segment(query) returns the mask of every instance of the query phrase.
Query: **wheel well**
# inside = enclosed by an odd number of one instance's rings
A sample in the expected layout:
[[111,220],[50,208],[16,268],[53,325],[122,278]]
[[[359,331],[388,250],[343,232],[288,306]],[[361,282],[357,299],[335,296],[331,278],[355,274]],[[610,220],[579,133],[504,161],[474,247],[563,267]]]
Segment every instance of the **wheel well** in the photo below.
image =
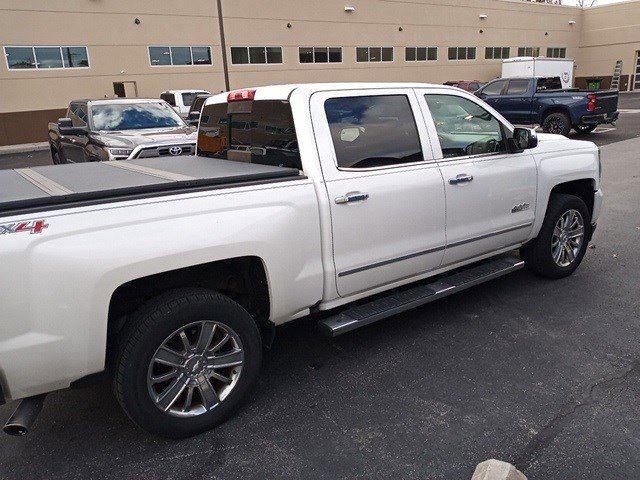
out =
[[552,189],[551,194],[558,193],[570,194],[581,198],[585,203],[591,216],[593,214],[594,198],[594,181],[591,179],[582,179],[559,184]]
[[135,279],[119,286],[112,295],[109,306],[107,334],[107,359],[111,358],[114,351],[115,340],[134,312],[147,301],[166,291],[186,287],[201,287],[216,291],[229,297],[244,307],[256,321],[263,335],[272,336],[273,325],[268,321],[270,308],[267,277],[263,263],[259,257],[248,256],[235,258],[186,267]]
[[544,110],[542,114],[541,123],[550,115],[554,113],[562,113],[566,115],[569,119],[571,122],[571,116],[567,108],[562,106],[552,106],[545,110]]

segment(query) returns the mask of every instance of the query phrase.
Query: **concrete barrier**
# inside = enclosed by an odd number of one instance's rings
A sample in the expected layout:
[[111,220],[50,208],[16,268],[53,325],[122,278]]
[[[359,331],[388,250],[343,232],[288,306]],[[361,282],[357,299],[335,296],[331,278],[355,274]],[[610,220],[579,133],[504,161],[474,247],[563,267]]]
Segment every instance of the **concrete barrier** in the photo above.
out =
[[506,462],[492,459],[479,463],[476,468],[472,477],[472,480],[527,480],[525,475],[519,471],[512,465]]

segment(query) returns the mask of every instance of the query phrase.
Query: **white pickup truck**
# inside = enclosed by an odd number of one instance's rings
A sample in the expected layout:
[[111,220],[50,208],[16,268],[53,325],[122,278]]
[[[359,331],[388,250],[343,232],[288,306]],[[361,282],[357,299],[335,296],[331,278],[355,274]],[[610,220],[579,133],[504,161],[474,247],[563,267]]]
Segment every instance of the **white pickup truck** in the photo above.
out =
[[500,114],[473,95],[451,87],[423,84],[344,84],[274,85],[216,95],[208,99],[201,115],[196,157],[140,159],[0,171],[0,303],[2,307],[0,338],[0,402],[23,399],[4,430],[23,435],[39,411],[44,393],[73,386],[104,370],[111,374],[117,399],[135,424],[161,436],[184,437],[210,429],[232,415],[258,379],[263,347],[269,344],[276,326],[302,317],[319,322],[325,332],[335,336],[523,267],[550,279],[570,275],[581,262],[602,206],[600,154],[595,144],[513,127]]

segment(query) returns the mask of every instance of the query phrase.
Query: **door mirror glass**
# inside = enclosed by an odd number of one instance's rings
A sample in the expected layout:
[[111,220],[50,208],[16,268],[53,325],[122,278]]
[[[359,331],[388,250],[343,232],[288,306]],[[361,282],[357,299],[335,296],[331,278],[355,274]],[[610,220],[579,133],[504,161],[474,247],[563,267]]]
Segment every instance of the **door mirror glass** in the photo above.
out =
[[530,149],[536,147],[538,143],[538,138],[536,132],[532,129],[516,127],[514,130],[512,139],[512,151],[522,151],[526,149]]

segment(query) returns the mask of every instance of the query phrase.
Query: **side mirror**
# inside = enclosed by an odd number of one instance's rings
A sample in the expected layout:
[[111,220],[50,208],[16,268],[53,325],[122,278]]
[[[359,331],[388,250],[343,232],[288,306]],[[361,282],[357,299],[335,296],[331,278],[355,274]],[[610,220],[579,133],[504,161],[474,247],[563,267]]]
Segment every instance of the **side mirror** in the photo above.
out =
[[71,118],[60,118],[57,123],[59,132],[62,135],[86,135],[88,132],[86,127],[75,127],[72,122]]
[[538,144],[538,138],[535,130],[524,128],[516,127],[513,132],[513,136],[508,139],[511,153],[519,153],[527,149],[535,148]]

